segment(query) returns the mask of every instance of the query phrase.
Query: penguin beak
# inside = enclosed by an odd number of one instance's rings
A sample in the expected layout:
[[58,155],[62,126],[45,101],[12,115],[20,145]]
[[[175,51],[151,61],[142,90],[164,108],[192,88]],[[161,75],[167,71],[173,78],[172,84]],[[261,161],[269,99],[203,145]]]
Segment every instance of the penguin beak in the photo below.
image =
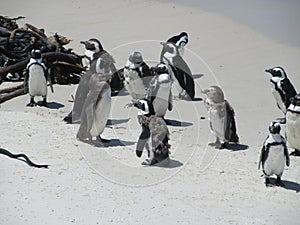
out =
[[88,41],[80,41],[80,44],[86,45]]
[[207,94],[209,91],[210,90],[206,89],[202,91],[203,94]]
[[271,69],[266,69],[265,72],[270,73],[271,73],[272,69],[270,68]]

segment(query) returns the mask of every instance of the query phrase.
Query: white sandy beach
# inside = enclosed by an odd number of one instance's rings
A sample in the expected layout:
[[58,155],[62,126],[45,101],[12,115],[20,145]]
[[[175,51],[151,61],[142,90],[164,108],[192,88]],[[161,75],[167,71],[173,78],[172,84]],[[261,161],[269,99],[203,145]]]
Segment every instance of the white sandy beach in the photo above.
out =
[[[99,39],[106,50],[112,54],[119,69],[123,67],[130,53],[136,50],[141,51],[145,60],[152,64],[158,63],[161,47],[159,43],[184,30],[190,35],[184,57],[194,75],[196,86],[196,101],[191,102],[174,100],[174,110],[167,113],[166,118],[173,121],[173,125],[168,127],[170,131],[171,161],[169,167],[144,167],[140,164],[146,154],[140,159],[135,156],[135,145],[141,130],[136,118],[136,108],[123,108],[131,99],[129,95],[116,96],[112,98],[112,106],[108,124],[102,137],[112,140],[107,146],[95,146],[75,140],[79,124],[65,124],[62,119],[72,110],[72,103],[68,102],[78,85],[54,85],[54,93],[48,93],[49,107],[28,108],[29,96],[20,96],[0,105],[0,125],[1,133],[0,146],[15,153],[26,153],[34,162],[49,164],[49,169],[38,169],[30,167],[24,162],[0,155],[0,225],[18,225],[121,224],[271,224],[300,224],[300,158],[291,157],[291,166],[285,169],[282,179],[286,187],[265,188],[262,171],[257,169],[261,147],[268,133],[268,124],[283,115],[277,107],[270,90],[269,75],[263,70],[275,66],[281,66],[285,68],[289,78],[299,93],[300,89],[299,69],[300,47],[284,44],[237,21],[204,9],[156,1],[131,0],[51,1],[24,1],[10,0],[1,3],[1,15],[10,17],[25,16],[18,24],[28,23],[45,28],[47,34],[56,32],[73,40],[67,47],[72,48],[77,54],[83,54],[85,48],[78,42],[94,37]],[[211,85],[220,85],[224,91],[226,98],[235,109],[240,144],[231,149],[217,150],[207,145],[213,139],[210,134],[206,111],[203,103],[201,91]],[[282,125],[282,135],[286,126]],[[3,83],[0,88],[10,84]]]

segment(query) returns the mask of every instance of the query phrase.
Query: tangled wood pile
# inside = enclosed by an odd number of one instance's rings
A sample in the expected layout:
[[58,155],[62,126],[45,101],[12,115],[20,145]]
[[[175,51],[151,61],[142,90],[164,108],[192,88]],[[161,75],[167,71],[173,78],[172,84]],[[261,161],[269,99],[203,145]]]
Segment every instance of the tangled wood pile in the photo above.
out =
[[[71,40],[63,36],[56,33],[51,36],[47,36],[43,28],[37,28],[30,24],[26,23],[23,27],[19,28],[16,20],[24,19],[24,17],[11,18],[0,16],[0,83],[7,81],[23,81],[26,66],[30,59],[30,54],[33,49],[41,49],[43,61],[49,70],[51,79],[53,84],[75,84],[79,82],[82,73],[85,69],[81,63],[82,56],[76,54],[70,49],[65,48],[65,45],[69,44]],[[14,97],[25,93],[23,85],[18,85],[17,87],[0,90],[0,103],[9,99],[9,96]]]

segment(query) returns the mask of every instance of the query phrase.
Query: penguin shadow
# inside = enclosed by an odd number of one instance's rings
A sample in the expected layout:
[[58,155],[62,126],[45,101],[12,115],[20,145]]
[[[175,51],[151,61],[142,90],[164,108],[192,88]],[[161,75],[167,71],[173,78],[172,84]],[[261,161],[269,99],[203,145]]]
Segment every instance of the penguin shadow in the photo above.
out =
[[[300,191],[300,184],[292,181],[282,180],[282,181],[285,186],[281,188],[283,188],[289,190],[296,191],[294,192],[299,193]],[[272,185],[276,186],[276,179],[274,178],[270,178],[270,181]]]
[[184,122],[176,120],[170,119],[165,119],[166,124],[170,126],[181,127],[186,127],[191,126],[194,124],[189,122]]
[[118,139],[110,139],[108,142],[104,142],[103,145],[103,147],[112,147],[127,146],[134,145],[135,143],[136,142],[125,141]]
[[203,99],[198,97],[194,97],[192,101],[195,102],[203,101]]
[[250,148],[248,147],[250,146],[242,144],[238,144],[228,143],[230,144],[226,144],[225,150],[226,149],[233,151],[233,152],[238,151],[244,151]]
[[158,163],[150,166],[153,167],[168,168],[172,169],[173,168],[177,168],[181,166],[183,166],[183,162],[182,164],[180,161],[172,159],[171,158],[169,164],[165,165]]
[[114,125],[118,125],[124,123],[126,123],[131,119],[129,118],[125,119],[108,119],[107,124],[105,124],[109,126]]
[[39,106],[44,107],[51,109],[58,109],[64,107],[64,105],[60,103],[54,102],[47,102],[47,104],[45,107],[42,103],[42,101],[40,101],[36,104]]
[[198,79],[204,76],[204,74],[193,74],[192,76],[194,79]]
[[85,140],[79,140],[82,142],[91,145],[95,147],[103,147],[101,148],[114,147],[125,146],[134,145],[135,143],[136,142],[124,141],[117,139],[110,139],[103,142],[102,142],[98,140],[91,140],[93,141]]

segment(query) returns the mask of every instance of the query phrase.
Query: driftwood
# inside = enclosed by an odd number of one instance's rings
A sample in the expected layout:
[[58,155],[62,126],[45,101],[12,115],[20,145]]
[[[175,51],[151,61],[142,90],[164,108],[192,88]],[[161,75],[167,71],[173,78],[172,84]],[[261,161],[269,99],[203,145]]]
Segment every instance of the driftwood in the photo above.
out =
[[[28,23],[25,23],[24,27],[18,27],[16,20],[24,18],[25,17],[19,17],[11,19],[6,17],[0,16],[0,82],[14,79],[19,76],[21,81],[24,76],[24,72],[29,61],[32,49],[40,49],[42,53],[43,62],[49,69],[52,81],[59,84],[72,84],[80,82],[80,77],[82,73],[86,69],[82,64],[82,57],[73,52],[72,49],[66,49],[64,46],[70,43],[71,40],[63,36],[56,33],[51,36],[47,36],[43,28],[38,28]],[[7,76],[10,72],[13,76]]]
[[0,104],[11,99],[16,97],[19,96],[27,94],[27,93],[24,88],[24,84],[22,84],[15,87],[5,89],[1,90],[0,91]]

